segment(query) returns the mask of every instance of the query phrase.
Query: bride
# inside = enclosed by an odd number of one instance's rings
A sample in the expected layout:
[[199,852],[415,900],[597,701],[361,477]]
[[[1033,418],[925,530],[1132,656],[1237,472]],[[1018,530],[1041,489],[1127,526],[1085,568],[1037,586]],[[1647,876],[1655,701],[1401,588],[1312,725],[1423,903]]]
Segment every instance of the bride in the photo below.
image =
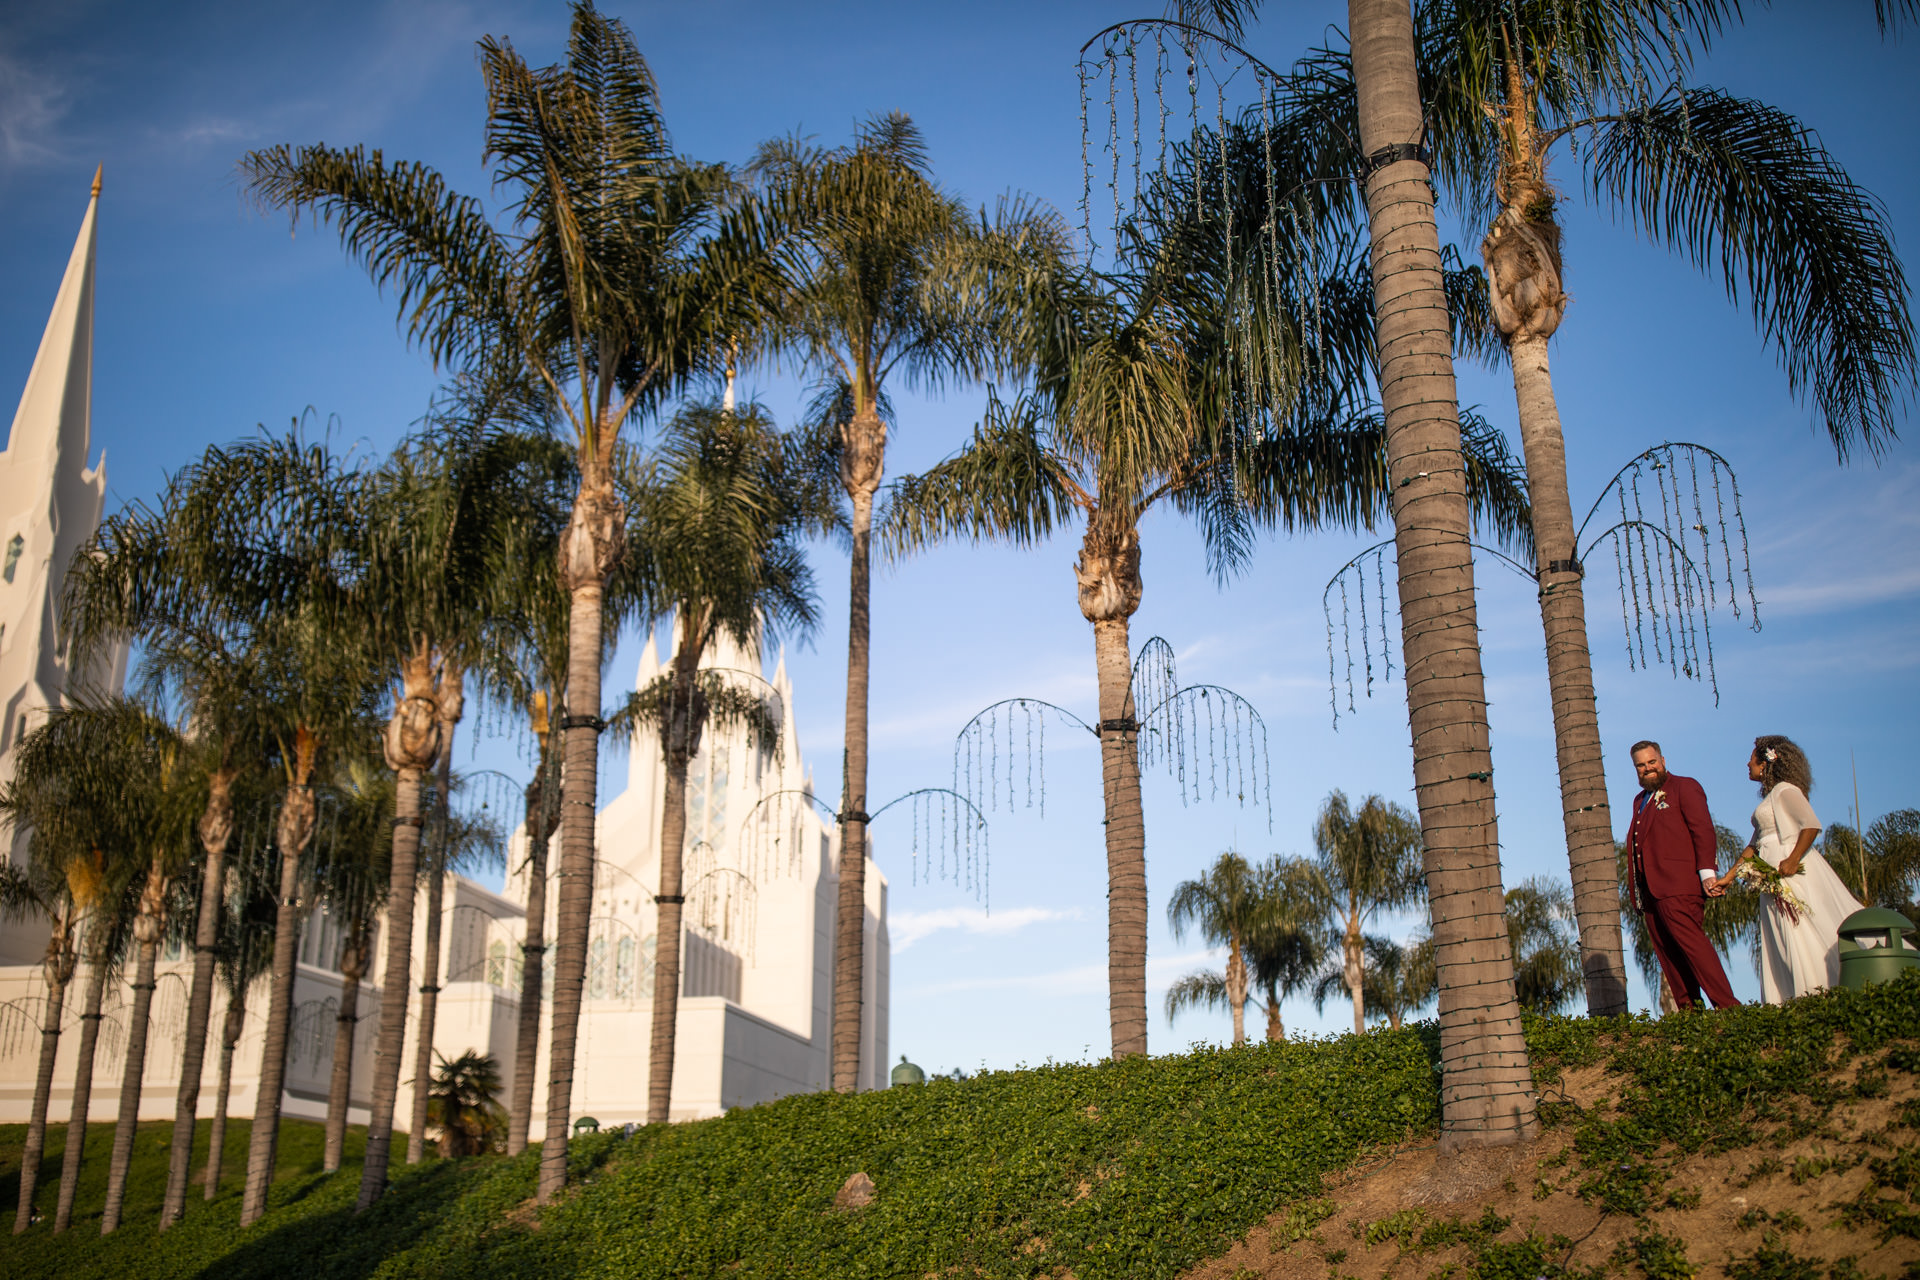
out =
[[1790,904],[1777,898],[1761,907],[1758,924],[1762,948],[1761,979],[1764,1000],[1775,1004],[1838,985],[1838,929],[1847,916],[1861,907],[1821,854],[1811,848],[1822,827],[1806,796],[1812,785],[1811,769],[1803,750],[1781,734],[1758,737],[1747,765],[1749,778],[1760,783],[1762,801],[1752,814],[1753,837],[1730,871],[1714,883],[1721,888],[1737,880],[1743,863],[1757,858],[1777,870],[1796,901]]

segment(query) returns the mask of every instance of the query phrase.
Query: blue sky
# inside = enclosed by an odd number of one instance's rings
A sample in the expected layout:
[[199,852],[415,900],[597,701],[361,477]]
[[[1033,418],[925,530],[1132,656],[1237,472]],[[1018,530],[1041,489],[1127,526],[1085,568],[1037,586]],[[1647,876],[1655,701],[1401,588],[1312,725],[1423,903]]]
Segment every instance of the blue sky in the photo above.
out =
[[[396,334],[393,309],[328,235],[249,208],[233,174],[242,151],[279,142],[362,143],[440,167],[459,189],[484,194],[475,39],[503,33],[538,63],[557,57],[567,17],[559,3],[127,4],[81,1],[0,11],[0,389],[22,385],[98,164],[106,168],[100,224],[94,440],[106,453],[114,503],[148,495],[201,448],[310,411],[380,449],[417,419],[438,377]],[[1625,668],[1610,574],[1589,578],[1589,609],[1615,813],[1635,790],[1626,744],[1659,737],[1675,770],[1701,778],[1719,820],[1744,831],[1754,797],[1741,766],[1754,733],[1787,732],[1810,750],[1822,816],[1847,817],[1854,759],[1866,817],[1920,803],[1913,715],[1920,707],[1920,463],[1908,443],[1842,468],[1741,310],[1709,279],[1576,200],[1566,207],[1569,310],[1552,352],[1577,509],[1635,452],[1669,438],[1707,443],[1732,460],[1745,498],[1763,630],[1715,617],[1720,705],[1702,685]],[[984,2],[961,5],[613,4],[657,72],[677,146],[702,158],[743,161],[759,140],[796,130],[836,144],[868,113],[903,109],[923,127],[941,181],[978,202],[1017,188],[1071,211],[1080,189],[1077,47],[1132,7]],[[1272,539],[1224,590],[1206,574],[1197,538],[1174,517],[1158,516],[1144,529],[1146,593],[1134,640],[1162,634],[1178,652],[1182,681],[1227,684],[1256,704],[1268,728],[1272,810],[1183,805],[1166,777],[1147,781],[1154,1050],[1226,1036],[1226,1018],[1189,1014],[1171,1028],[1157,1010],[1164,984],[1210,957],[1164,927],[1167,894],[1223,850],[1307,852],[1311,814],[1332,787],[1411,803],[1410,757],[1398,683],[1331,727],[1321,590],[1334,569],[1372,538]],[[904,832],[876,828],[877,856],[893,881],[893,1047],[932,1069],[1098,1056],[1106,1042],[1103,858],[1093,742],[1049,734],[1046,812],[1001,809],[992,816],[992,912],[953,884],[911,884]],[[1073,601],[1070,537],[1029,552],[952,546],[883,570],[874,592],[874,799],[950,780],[954,735],[979,707],[1022,694],[1092,712],[1092,641]],[[1796,112],[1888,210],[1901,247],[1920,246],[1920,193],[1908,131],[1920,112],[1911,37],[1882,41],[1866,4],[1760,10],[1723,41],[1695,78]],[[1483,571],[1481,610],[1506,879],[1565,872],[1538,613],[1526,582]],[[824,623],[810,645],[790,650],[802,742],[824,795],[837,794],[846,606],[845,554],[824,544],[816,552]],[[980,409],[978,391],[932,400],[898,392],[890,475],[929,465],[959,444]],[[1270,63],[1285,63],[1344,15],[1344,5],[1276,6],[1248,43]],[[1511,431],[1512,387],[1503,372],[1463,368],[1461,397]],[[790,415],[802,388],[786,369],[747,379],[778,415]],[[1338,1031],[1351,1014],[1295,1001],[1284,1010],[1291,1029]],[[640,646],[625,644],[608,675],[611,690],[629,683]],[[520,768],[504,743],[481,745],[475,767]],[[1735,987],[1758,994],[1744,957],[1734,958]]]

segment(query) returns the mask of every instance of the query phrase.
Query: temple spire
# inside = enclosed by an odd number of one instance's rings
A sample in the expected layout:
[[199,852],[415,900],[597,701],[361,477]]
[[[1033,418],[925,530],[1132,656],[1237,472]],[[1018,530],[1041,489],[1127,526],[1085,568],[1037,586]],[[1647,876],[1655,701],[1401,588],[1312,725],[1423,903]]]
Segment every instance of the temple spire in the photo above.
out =
[[65,454],[79,458],[82,468],[89,448],[96,214],[104,166],[93,178],[91,197],[10,430],[7,452],[20,456],[24,452],[42,453],[56,460]]

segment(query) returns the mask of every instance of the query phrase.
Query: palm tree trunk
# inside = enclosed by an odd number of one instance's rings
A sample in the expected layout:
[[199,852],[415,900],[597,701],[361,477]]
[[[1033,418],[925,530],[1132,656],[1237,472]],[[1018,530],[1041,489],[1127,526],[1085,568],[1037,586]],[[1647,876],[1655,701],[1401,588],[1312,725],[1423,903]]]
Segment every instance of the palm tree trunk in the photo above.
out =
[[871,485],[864,472],[848,485],[852,509],[852,539],[843,795],[838,822],[840,838],[834,955],[834,986],[832,1028],[832,1087],[839,1093],[855,1092],[859,1081],[864,971],[865,893],[870,663],[871,530],[874,490],[879,478],[880,447],[872,447]]
[[1365,1028],[1364,970],[1362,938],[1357,913],[1349,916],[1348,925],[1343,937],[1343,974],[1352,999],[1354,1018],[1354,1033],[1363,1035]]
[[386,761],[396,772],[396,812],[390,858],[386,932],[387,965],[382,982],[367,1136],[355,1213],[366,1211],[386,1189],[412,975],[414,917],[422,825],[421,811],[425,770],[436,762],[441,724],[439,691],[435,688],[430,650],[423,644],[402,666],[402,697],[389,720],[383,745]]
[[445,870],[444,849],[434,856],[429,874],[425,908],[426,918],[419,990],[420,1000],[416,1029],[416,1045],[410,1125],[408,1133],[407,1164],[418,1163],[425,1158],[428,1092],[432,1074],[442,934]]
[[1247,972],[1243,951],[1237,935],[1230,940],[1229,956],[1225,972],[1227,994],[1231,1010],[1232,1026],[1232,1043],[1239,1046],[1246,1041],[1245,1020],[1245,1007],[1248,999]]
[[1502,206],[1482,243],[1493,315],[1509,351],[1526,464],[1566,837],[1590,1014],[1608,1016],[1627,1012],[1625,956],[1617,909],[1618,877],[1604,775],[1575,526],[1569,496],[1565,444],[1552,385],[1547,348],[1569,302],[1562,281],[1561,231],[1553,215],[1554,195],[1546,179],[1526,73],[1520,61],[1508,59],[1502,161],[1496,188]]
[[323,1171],[332,1172],[339,1170],[343,1158],[344,1141],[351,1101],[351,1082],[362,979],[366,966],[367,936],[357,932],[343,953],[341,967],[343,980],[335,1033],[324,1136]]
[[606,422],[595,454],[583,459],[582,478],[560,552],[561,576],[569,595],[567,706],[586,710],[567,715],[561,722],[563,747],[562,848],[556,924],[556,948],[547,1112],[537,1192],[538,1203],[547,1204],[565,1185],[573,1083],[592,903],[596,815],[599,717],[605,581],[624,551],[625,509],[614,488],[608,466],[618,424]]
[[528,1144],[532,1113],[543,989],[547,864],[551,826],[546,807],[547,788],[559,781],[552,777],[547,739],[542,736],[539,766],[527,794],[528,882],[520,1000],[517,1025],[512,1109],[509,1118],[508,1155],[518,1155]]
[[192,1148],[215,980],[215,956],[224,886],[224,856],[232,831],[231,789],[237,772],[224,768],[214,771],[209,780],[209,797],[199,823],[199,833],[206,855],[195,927],[194,962],[174,1127],[171,1140],[168,1177],[158,1229],[164,1231],[183,1217],[190,1175]]
[[[412,946],[424,770],[417,764],[409,763],[398,769],[385,936],[387,962],[381,986],[369,1119],[361,1182],[355,1212],[367,1210],[385,1189],[412,977]],[[404,712],[396,712],[396,723]]]
[[59,1043],[66,991],[72,976],[73,962],[64,923],[56,922],[54,938],[50,942],[45,966],[48,988],[41,1032],[41,1047],[30,1117],[22,1154],[20,1195],[14,1232],[23,1233],[31,1223],[34,1199],[45,1145],[46,1120]]
[[691,759],[698,751],[707,712],[706,697],[697,684],[698,667],[705,648],[706,620],[699,609],[680,608],[682,636],[673,664],[674,687],[663,718],[661,731],[665,781],[662,811],[660,880],[656,901],[657,923],[649,1075],[648,1124],[664,1124],[669,1120],[681,977],[681,944],[684,907],[683,856],[685,846],[686,780]]
[[217,1197],[222,1169],[230,1093],[232,1061],[244,1027],[247,984],[241,980],[231,988],[223,1026],[219,1059],[215,1106],[210,1125],[210,1135],[206,1167],[203,1176],[204,1200],[211,1201]]
[[[685,725],[693,719],[691,679],[674,691],[673,704],[667,711],[665,778],[661,825],[659,889],[655,899],[657,918],[649,1068],[648,1124],[664,1124],[669,1120],[680,982],[680,946],[684,906],[683,857],[685,838],[686,781],[691,754]],[[682,649],[692,648],[691,641],[683,640]],[[676,669],[676,687],[683,684]]]
[[1349,21],[1369,213],[1381,391],[1396,534],[1403,659],[1440,984],[1443,1146],[1452,1148],[1524,1141],[1536,1132],[1535,1108],[1504,920],[1484,684],[1479,650],[1469,524],[1446,301],[1428,165],[1416,148],[1424,129],[1409,0],[1349,0]]
[[1112,1055],[1115,1059],[1147,1052],[1146,972],[1148,917],[1144,824],[1130,665],[1129,612],[1093,622],[1099,711],[1109,892],[1109,979]]
[[[554,988],[549,1051],[548,1097],[537,1197],[543,1205],[564,1188],[578,1028],[582,1004],[593,885],[597,781],[598,717],[590,711],[586,716],[569,715],[562,721],[563,739],[562,848],[556,919]],[[568,706],[594,709],[600,706],[600,664],[603,600],[602,579],[596,579],[572,592],[569,622]]]
[[1266,1039],[1270,1042],[1278,1042],[1285,1041],[1286,1035],[1280,1008],[1280,997],[1271,985],[1266,989]]
[[[55,1213],[54,1232],[63,1232],[70,1226],[79,1177],[84,1159],[93,1070],[106,983],[110,966],[102,941],[91,946],[90,966],[68,1123],[61,1180]],[[96,921],[95,929],[105,929],[105,921]]]
[[[437,768],[435,805],[440,847],[433,857],[428,885],[426,931],[422,967],[412,1110],[408,1141],[407,1163],[414,1164],[424,1159],[428,1087],[431,1077],[439,988],[445,876],[451,849],[450,804],[451,759],[454,729],[459,717],[457,708],[450,717],[446,713],[450,699],[443,694],[440,753]],[[448,684],[460,677],[449,675],[442,682]]]
[[1625,956],[1618,911],[1619,885],[1600,738],[1575,527],[1569,492],[1564,441],[1550,376],[1546,335],[1533,335],[1510,342],[1509,350],[1517,398],[1536,548],[1537,567],[1565,829],[1590,1016],[1612,1016],[1627,1012]]
[[111,1152],[101,1231],[104,1236],[119,1226],[137,1129],[158,951],[164,925],[164,904],[168,878],[157,860],[149,874],[135,926],[136,966],[114,1140]]
[[312,754],[308,751],[306,767],[298,769],[284,796],[276,833],[281,861],[270,993],[239,1225],[250,1226],[266,1212],[276,1159],[279,1122],[292,1015],[297,953],[302,917],[300,859],[312,837],[316,808],[313,792],[306,782]]

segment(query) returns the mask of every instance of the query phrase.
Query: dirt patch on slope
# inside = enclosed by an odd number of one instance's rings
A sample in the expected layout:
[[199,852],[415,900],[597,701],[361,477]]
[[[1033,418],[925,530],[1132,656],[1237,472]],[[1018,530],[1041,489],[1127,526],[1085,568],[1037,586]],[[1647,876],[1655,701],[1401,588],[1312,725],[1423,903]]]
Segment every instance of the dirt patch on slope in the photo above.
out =
[[[1875,1179],[1868,1161],[1914,1139],[1899,1118],[1914,1115],[1920,1093],[1913,1074],[1895,1071],[1881,1094],[1805,1109],[1791,1130],[1737,1151],[1660,1157],[1651,1205],[1639,1214],[1606,1211],[1572,1148],[1573,1126],[1550,1128],[1530,1146],[1445,1154],[1434,1141],[1395,1150],[1329,1181],[1322,1201],[1282,1208],[1223,1255],[1187,1273],[1185,1280],[1434,1280],[1498,1272],[1540,1280],[1601,1273],[1685,1280],[1686,1270],[1660,1271],[1661,1249],[1707,1280],[1721,1280],[1727,1263],[1760,1258],[1752,1280],[1920,1280],[1920,1241],[1898,1235],[1886,1242],[1873,1224],[1847,1224],[1842,1208]],[[1568,1072],[1544,1094],[1585,1109],[1605,1107],[1621,1081],[1594,1065]],[[1490,1244],[1503,1265],[1485,1266]],[[1852,1084],[1853,1070],[1834,1077]]]

